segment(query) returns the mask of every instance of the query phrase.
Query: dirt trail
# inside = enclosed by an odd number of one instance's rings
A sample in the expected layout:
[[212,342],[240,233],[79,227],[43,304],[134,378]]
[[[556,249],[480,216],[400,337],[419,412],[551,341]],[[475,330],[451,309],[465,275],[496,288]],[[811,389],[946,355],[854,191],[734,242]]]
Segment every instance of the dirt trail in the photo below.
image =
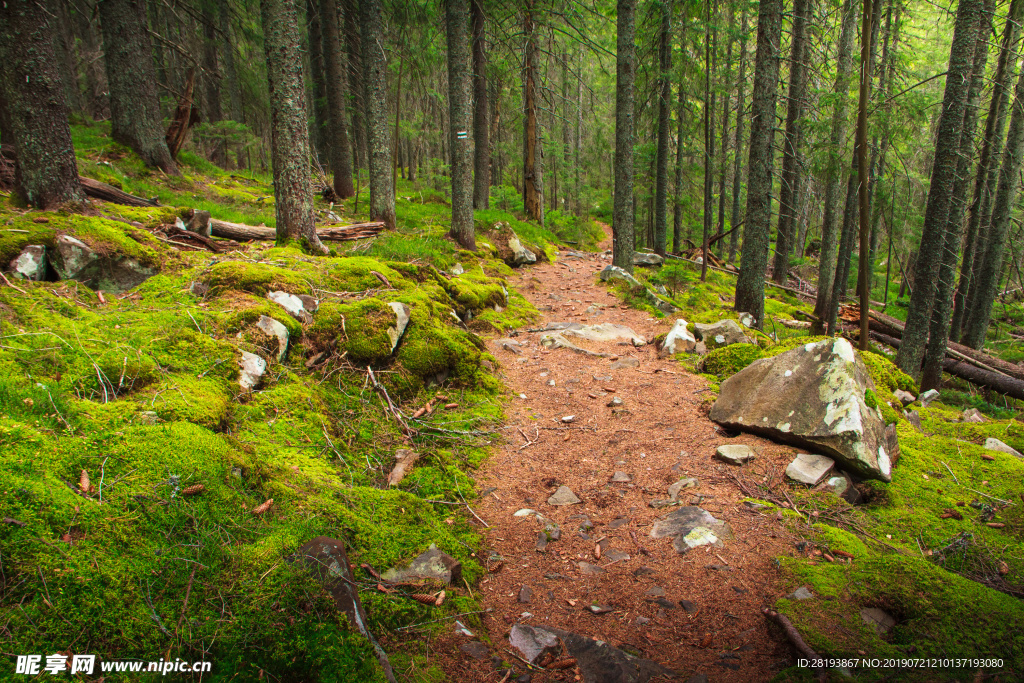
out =
[[[745,476],[779,476],[794,450],[749,435],[727,438],[705,415],[706,383],[670,360],[660,360],[654,347],[583,342],[579,345],[614,356],[602,359],[565,349],[548,350],[539,345],[540,334],[523,331],[514,339],[522,345],[519,355],[490,340],[490,351],[501,361],[504,380],[516,396],[509,409],[505,443],[477,476],[478,490],[494,489],[476,503],[476,512],[491,525],[484,533],[491,571],[480,584],[493,653],[513,662],[507,635],[513,623],[557,627],[602,640],[680,672],[682,681],[701,672],[711,681],[763,681],[791,662],[791,647],[759,611],[782,594],[772,557],[793,552],[793,542],[775,516],[748,509],[730,475],[734,470],[712,458],[715,448],[724,443],[746,443],[760,453],[755,463],[744,468]],[[552,322],[615,323],[628,326],[648,341],[669,329],[669,324],[622,305],[595,277],[609,261],[597,255],[573,256],[563,252],[558,262],[523,269],[515,286],[543,312],[536,329]],[[736,537],[722,548],[704,546],[680,556],[669,538],[651,539],[653,521],[676,508],[653,509],[648,502],[668,498],[667,486],[689,476],[700,484],[679,494],[685,504],[697,504],[730,524]],[[460,653],[460,664],[449,671],[454,680],[494,680],[494,664]],[[523,507],[535,510],[561,525],[561,538],[537,550],[540,523],[532,516],[514,517]],[[561,484],[569,487],[583,502],[562,507],[546,502]],[[532,672],[532,681],[578,680],[576,670]],[[636,358],[638,366],[612,370],[614,359]],[[579,562],[601,566],[601,574],[584,574]],[[615,472],[627,472],[631,482],[610,482]],[[592,605],[610,606],[612,611],[596,615],[587,609]],[[583,514],[594,528],[580,532]],[[622,400],[621,407],[608,407],[614,396]],[[560,418],[575,415],[568,425]]]

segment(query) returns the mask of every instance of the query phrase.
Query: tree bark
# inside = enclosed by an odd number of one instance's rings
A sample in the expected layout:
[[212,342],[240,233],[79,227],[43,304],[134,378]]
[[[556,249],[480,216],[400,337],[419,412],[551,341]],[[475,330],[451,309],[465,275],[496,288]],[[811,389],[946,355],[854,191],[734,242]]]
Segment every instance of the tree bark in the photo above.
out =
[[339,6],[338,0],[319,0],[326,83],[326,93],[328,105],[328,127],[330,139],[330,164],[333,175],[333,188],[338,198],[345,199],[354,196],[352,169],[352,156],[349,141],[347,117],[347,73],[340,39]]
[[963,232],[964,217],[981,93],[984,86],[984,78],[988,55],[988,42],[995,0],[986,0],[979,22],[970,85],[960,140],[959,156],[936,291],[932,314],[921,382],[921,391],[941,386],[942,365],[949,337],[957,263]]
[[469,33],[471,0],[445,0],[446,7],[449,116],[450,122],[452,213],[451,236],[465,248],[475,251],[475,233],[473,219],[473,162],[471,128],[473,115],[472,106],[472,77]]
[[962,129],[981,8],[981,0],[959,0],[941,114],[938,126],[935,151],[916,272],[903,342],[896,359],[897,366],[909,375],[918,379],[925,348],[939,270],[959,152],[960,133]]
[[974,190],[964,242],[959,281],[955,294],[953,315],[950,331],[950,339],[959,341],[963,323],[967,316],[966,311],[972,298],[972,285],[976,262],[980,266],[981,260],[976,255],[984,253],[983,223],[983,216],[988,213],[988,208],[997,183],[998,161],[1001,151],[1013,69],[1016,62],[1017,50],[1016,46],[1021,30],[1021,20],[1024,13],[1024,0],[1011,0],[1009,11],[1003,33],[993,84],[993,91],[986,120],[985,132],[977,166]]
[[714,125],[715,93],[712,83],[712,75],[715,70],[715,60],[717,37],[717,31],[711,30],[713,8],[717,9],[717,2],[713,1],[705,3],[705,83],[703,109],[704,125],[704,180],[703,209],[702,254],[701,283],[706,281],[711,232],[714,221],[714,204],[713,200],[715,147]]
[[311,99],[310,103],[312,116],[311,128],[309,134],[312,150],[318,159],[322,159],[328,164],[331,157],[331,141],[330,137],[328,105],[323,47],[323,30],[321,17],[320,0],[306,0],[306,42],[303,52],[307,55],[309,79],[312,87],[307,94]]
[[613,228],[613,264],[631,273],[633,269],[634,237],[634,203],[633,190],[634,160],[633,149],[635,138],[634,89],[636,65],[635,26],[636,0],[617,0],[616,111],[616,140],[614,170]]
[[677,141],[675,165],[674,193],[673,200],[673,233],[672,252],[681,255],[683,242],[682,215],[682,193],[684,146],[684,113],[686,101],[686,88],[682,75],[677,86],[678,92],[677,117]]
[[524,91],[524,155],[523,178],[524,207],[527,215],[542,224],[544,219],[543,182],[541,167],[542,150],[539,144],[540,133],[537,112],[538,108],[536,87],[537,51],[533,13],[533,0],[526,0],[523,21],[523,30],[525,38]]
[[751,313],[759,330],[763,327],[765,274],[768,256],[771,210],[774,124],[779,76],[779,61],[783,6],[783,0],[760,0],[759,9],[749,148],[746,215],[740,272],[737,280],[734,310]]
[[737,93],[736,110],[736,119],[733,166],[732,204],[730,225],[732,229],[729,245],[727,263],[731,264],[734,260],[739,243],[741,217],[740,208],[742,177],[742,164],[744,109],[744,89],[746,81],[746,45],[748,26],[747,11],[743,8],[741,18],[741,30],[739,64],[736,86]]
[[271,112],[271,148],[276,211],[276,227],[277,243],[281,245],[294,241],[303,243],[311,253],[327,253],[327,249],[320,242],[315,232],[309,161],[309,137],[304,106],[306,100],[302,75],[302,59],[298,49],[300,37],[297,13],[293,0],[260,0]]
[[806,42],[807,25],[811,12],[812,0],[795,0],[794,4],[786,127],[783,142],[783,155],[776,244],[772,280],[783,285],[788,277],[790,259],[794,237],[793,233],[798,214],[797,200],[801,178],[799,158],[803,112],[807,79],[806,58]]
[[0,118],[3,122],[3,141],[14,145],[16,152],[14,171],[14,189],[20,199],[29,206],[44,209],[53,209],[70,202],[83,202],[85,198],[78,180],[77,164],[71,138],[64,87],[54,49],[54,28],[51,17],[30,0],[8,0],[0,4],[0,84]]
[[662,0],[662,15],[659,51],[660,79],[657,157],[654,238],[654,252],[662,256],[666,255],[667,243],[668,158],[669,154],[671,80],[671,32],[673,8],[673,0]]
[[[730,98],[727,89],[722,94],[721,107],[722,115],[720,135],[720,158],[718,166],[718,222],[715,237],[719,238],[725,234],[726,185],[728,148],[729,148],[729,130]],[[728,83],[728,74],[732,67],[732,58],[734,23],[735,18],[734,13],[730,9],[729,32],[722,81]],[[718,239],[715,253],[720,259],[723,254],[724,241]]]
[[366,91],[363,78],[364,70],[361,32],[359,28],[360,5],[359,0],[341,0],[345,25],[345,43],[348,60],[348,91],[350,96],[349,107],[352,138],[353,165],[358,176],[359,169],[367,163],[367,131],[364,113],[365,109],[364,99]]
[[473,205],[475,209],[489,209],[489,190],[491,182],[490,166],[489,113],[487,70],[486,15],[483,5],[483,0],[471,0],[472,46],[474,104],[474,186]]
[[868,162],[867,121],[870,96],[872,56],[872,20],[875,13],[871,0],[864,0],[862,14],[862,47],[861,54],[862,66],[860,80],[857,135],[859,191],[860,269],[863,286],[860,292],[861,311],[861,324],[860,351],[868,351],[868,314],[870,303],[867,270],[870,266],[869,247],[870,200],[868,182]]
[[982,348],[986,338],[992,306],[999,288],[999,281],[1003,266],[1004,255],[1014,204],[1016,200],[1019,173],[1024,152],[1024,69],[1018,80],[1011,110],[1009,129],[1000,169],[998,184],[993,202],[992,217],[984,254],[980,256],[980,267],[975,275],[977,294],[971,306],[963,333],[962,344],[977,349]]
[[223,53],[224,71],[224,87],[228,90],[229,106],[229,115],[232,120],[239,122],[244,122],[244,117],[237,68],[235,60],[235,43],[231,26],[231,15],[230,4],[226,1],[221,3],[219,10],[219,19],[224,47]]
[[152,43],[147,29],[144,0],[100,0],[99,11],[102,23],[106,70],[109,87],[113,139],[133,149],[147,165],[154,166],[171,175],[178,175],[178,169],[170,154],[164,135],[161,112],[155,88],[156,78],[152,55]]
[[[220,94],[222,81],[218,63],[217,45],[222,43],[217,38],[217,27],[211,6],[204,3],[202,7],[203,39],[203,78],[205,106],[202,113],[205,121],[212,124],[222,120],[223,114]],[[222,138],[214,141],[210,156],[211,161],[221,167],[225,166],[227,161],[225,144]]]
[[847,288],[854,244],[856,240],[856,227],[859,168],[858,164],[859,150],[855,144],[853,155],[853,160],[847,184],[839,249],[831,290],[823,319],[829,334],[835,334],[838,308]]
[[366,119],[370,196],[370,218],[374,221],[383,221],[388,229],[394,229],[396,224],[394,187],[392,181],[391,155],[388,131],[388,113],[386,73],[387,69],[386,56],[381,39],[383,32],[381,0],[360,0],[362,34],[361,39],[363,51],[362,57],[364,72],[364,108]]

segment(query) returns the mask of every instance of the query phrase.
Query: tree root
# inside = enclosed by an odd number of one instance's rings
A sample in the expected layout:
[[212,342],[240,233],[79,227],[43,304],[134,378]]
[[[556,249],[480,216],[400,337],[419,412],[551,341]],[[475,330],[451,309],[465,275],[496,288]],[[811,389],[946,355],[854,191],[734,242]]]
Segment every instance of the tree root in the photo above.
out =
[[795,648],[803,658],[810,660],[813,668],[818,668],[817,677],[818,681],[823,682],[827,680],[827,669],[823,667],[814,667],[813,663],[821,659],[817,653],[805,642],[800,634],[790,620],[785,616],[773,610],[766,608],[762,609],[763,614],[777,623]]

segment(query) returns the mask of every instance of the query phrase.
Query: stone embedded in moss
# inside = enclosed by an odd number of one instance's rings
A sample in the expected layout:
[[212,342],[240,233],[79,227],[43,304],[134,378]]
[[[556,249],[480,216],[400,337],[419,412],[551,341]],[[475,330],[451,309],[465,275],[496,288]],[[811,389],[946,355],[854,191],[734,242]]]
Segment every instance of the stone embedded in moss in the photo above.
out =
[[156,272],[153,268],[142,265],[133,258],[120,254],[103,255],[97,253],[81,241],[68,235],[59,235],[51,255],[51,264],[59,278],[80,281],[95,290],[119,292],[132,288],[142,283]]
[[240,372],[239,375],[239,385],[243,391],[252,391],[259,383],[266,370],[266,361],[257,355],[252,353],[243,351],[239,363]]
[[10,262],[10,270],[15,278],[33,281],[41,281],[46,279],[47,270],[46,249],[45,245],[28,245]]
[[276,340],[278,346],[276,357],[279,362],[283,361],[287,353],[289,337],[288,330],[284,325],[275,319],[261,314],[256,325],[258,329],[266,335]]

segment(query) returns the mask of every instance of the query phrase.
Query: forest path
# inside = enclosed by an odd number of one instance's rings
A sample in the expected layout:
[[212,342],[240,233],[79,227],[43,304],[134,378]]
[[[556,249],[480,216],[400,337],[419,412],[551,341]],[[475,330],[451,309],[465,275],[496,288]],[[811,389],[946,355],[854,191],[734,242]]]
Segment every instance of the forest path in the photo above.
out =
[[[518,353],[505,349],[501,339],[488,341],[489,349],[501,362],[503,379],[514,395],[506,415],[505,442],[477,474],[478,490],[490,491],[475,503],[477,513],[491,525],[485,532],[485,561],[491,571],[479,584],[494,655],[525,668],[510,653],[508,634],[513,623],[556,627],[601,640],[678,671],[682,681],[702,672],[711,681],[765,681],[787,664],[792,652],[778,628],[770,627],[760,610],[782,594],[773,557],[793,551],[793,541],[775,515],[754,511],[741,504],[743,496],[732,479],[733,468],[712,459],[716,447],[724,443],[746,443],[760,453],[755,463],[744,467],[744,475],[779,477],[794,450],[747,434],[728,439],[706,416],[706,381],[659,357],[653,343],[636,348],[628,342],[594,343],[568,338],[576,344],[612,356],[600,359],[564,348],[549,350],[540,345],[542,333],[520,330]],[[562,253],[558,261],[523,269],[514,285],[541,310],[543,318],[531,330],[557,322],[625,324],[647,340],[668,331],[670,324],[623,305],[595,277],[610,261],[597,254]],[[651,539],[652,523],[677,507],[651,508],[650,501],[668,498],[668,486],[690,476],[700,483],[679,493],[682,504],[697,504],[730,524],[736,538],[720,548],[705,545],[680,556],[673,548],[671,538]],[[491,661],[476,661],[459,651],[459,665],[449,668],[452,680],[497,680]],[[560,525],[561,538],[538,550],[538,533],[543,525],[532,516],[513,516],[524,507],[535,510]],[[579,680],[576,669],[533,671],[532,681]],[[546,502],[561,484],[569,487],[583,502],[559,507]],[[636,359],[636,367],[613,368],[617,359]],[[629,482],[611,482],[616,471],[629,474]],[[590,605],[610,606],[613,610],[595,615]],[[582,514],[594,527],[581,532]],[[607,405],[616,396],[623,402],[618,408]]]

